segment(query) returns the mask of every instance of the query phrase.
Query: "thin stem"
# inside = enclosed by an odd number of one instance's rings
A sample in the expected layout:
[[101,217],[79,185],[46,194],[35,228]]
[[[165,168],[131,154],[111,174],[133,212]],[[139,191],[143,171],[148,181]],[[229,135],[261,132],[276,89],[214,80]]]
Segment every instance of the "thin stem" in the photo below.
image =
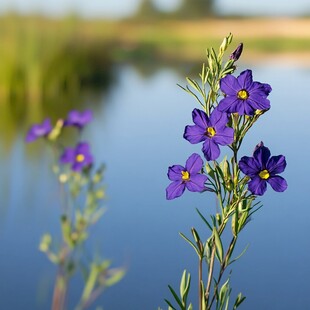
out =
[[206,304],[208,307],[208,302],[210,293],[211,281],[212,281],[214,265],[215,255],[216,247],[214,242],[213,241],[213,246],[211,256],[210,264],[208,272],[208,279],[206,288],[205,292]]
[[210,309],[215,299],[217,290],[223,274],[225,272],[226,268],[228,265],[228,257],[232,257],[231,256],[232,253],[237,240],[237,236],[234,236],[231,241],[225,256],[221,265],[221,267],[219,275],[217,280],[216,283],[213,294],[210,304]]
[[204,257],[200,256],[199,259],[198,277],[199,282],[198,283],[199,287],[198,285],[199,291],[199,310],[202,310],[202,300],[203,296],[202,287],[201,282],[202,284],[202,258]]
[[52,310],[61,310],[65,309],[66,297],[67,296],[68,280],[62,267],[60,267],[60,268],[57,275],[54,290],[53,297]]

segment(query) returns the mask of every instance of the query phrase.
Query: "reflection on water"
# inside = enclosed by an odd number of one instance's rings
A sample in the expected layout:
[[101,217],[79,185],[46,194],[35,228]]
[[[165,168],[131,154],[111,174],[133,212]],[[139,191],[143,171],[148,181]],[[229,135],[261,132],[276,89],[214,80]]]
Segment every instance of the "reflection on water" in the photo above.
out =
[[[200,222],[194,211],[195,206],[205,213],[214,207],[214,199],[187,192],[181,199],[166,202],[164,190],[168,183],[166,176],[167,167],[176,162],[182,162],[193,152],[200,152],[199,146],[191,145],[181,138],[185,126],[191,122],[191,111],[196,106],[192,98],[177,87],[177,83],[184,85],[184,78],[171,69],[163,69],[144,76],[132,66],[117,67],[115,81],[96,110],[94,123],[84,132],[92,147],[97,162],[105,162],[107,167],[106,174],[108,211],[99,227],[92,234],[98,236],[95,245],[118,265],[125,263],[129,269],[123,281],[107,291],[98,302],[106,309],[156,309],[158,305],[165,307],[163,299],[169,296],[167,283],[175,287],[184,268],[188,268],[193,276],[193,289],[196,282],[196,259],[192,251],[178,235],[179,230],[187,234],[192,226],[199,228]],[[288,190],[280,195],[271,191],[263,198],[264,207],[254,216],[253,221],[241,235],[240,250],[249,242],[250,246],[247,252],[235,266],[232,276],[233,293],[242,292],[248,297],[243,307],[247,309],[307,309],[310,299],[308,292],[310,271],[306,264],[310,259],[310,243],[307,231],[310,215],[307,203],[307,171],[306,156],[310,151],[308,121],[310,108],[304,97],[304,90],[310,82],[310,72],[299,68],[271,66],[253,68],[254,79],[266,81],[272,85],[271,101],[272,107],[258,122],[245,141],[241,156],[251,154],[253,147],[262,139],[272,150],[273,154],[286,154],[288,165],[284,176],[289,182]],[[2,279],[0,283],[0,309],[48,309],[50,303],[55,272],[38,249],[39,237],[48,230],[57,233],[58,221],[57,187],[49,170],[48,163],[49,154],[34,145],[25,146],[23,141],[24,131],[17,131],[11,141],[12,147],[9,154],[4,155],[4,144],[1,145],[1,199],[0,242],[1,246],[0,271]],[[70,289],[71,299],[79,295],[78,279]]]

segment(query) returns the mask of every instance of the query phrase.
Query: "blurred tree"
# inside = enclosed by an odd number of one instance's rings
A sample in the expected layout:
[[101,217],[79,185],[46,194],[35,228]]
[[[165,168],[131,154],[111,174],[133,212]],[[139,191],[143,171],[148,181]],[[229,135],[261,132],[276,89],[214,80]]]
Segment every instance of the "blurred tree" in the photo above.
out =
[[214,15],[214,5],[215,1],[213,0],[183,0],[183,2],[179,9],[176,11],[176,15],[181,18],[187,19],[188,18],[201,18]]
[[139,18],[140,19],[153,19],[159,17],[161,14],[154,4],[152,0],[142,0],[138,9],[135,17]]
[[168,18],[191,19],[201,18],[214,15],[214,6],[215,0],[182,0],[181,5],[175,11],[171,12],[166,12],[162,11],[154,4],[154,0],[141,0],[140,5],[134,18],[143,19],[147,19]]

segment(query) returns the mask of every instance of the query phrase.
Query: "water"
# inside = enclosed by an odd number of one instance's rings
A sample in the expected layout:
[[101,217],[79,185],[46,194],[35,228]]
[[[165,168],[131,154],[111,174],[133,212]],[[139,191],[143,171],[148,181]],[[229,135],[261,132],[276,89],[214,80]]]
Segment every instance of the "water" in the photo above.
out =
[[[141,75],[134,67],[129,65],[118,68],[116,82],[102,98],[102,104],[96,107],[95,121],[87,128],[84,137],[90,142],[97,163],[104,162],[107,167],[105,177],[107,188],[107,212],[92,233],[95,247],[104,257],[112,259],[115,266],[122,265],[128,268],[126,276],[120,283],[105,292],[98,301],[105,309],[116,310],[126,309],[135,310],[155,309],[159,306],[166,308],[163,298],[169,298],[168,283],[177,288],[183,269],[187,268],[193,275],[193,289],[196,282],[196,257],[192,250],[178,235],[179,230],[188,235],[192,226],[203,228],[195,211],[196,206],[204,213],[213,212],[215,199],[193,193],[185,193],[181,198],[171,201],[165,201],[165,188],[169,183],[166,175],[168,165],[183,164],[191,153],[200,151],[201,146],[190,144],[182,138],[184,126],[191,123],[191,110],[197,106],[193,99],[177,87],[177,83],[184,84],[184,78],[171,69],[161,69],[146,77]],[[248,297],[241,309],[259,310],[264,309],[306,309],[310,303],[308,280],[310,276],[310,243],[308,230],[310,218],[309,203],[307,199],[309,167],[307,160],[310,151],[308,119],[310,112],[307,95],[310,73],[308,69],[269,64],[253,69],[254,80],[271,83],[273,90],[270,96],[272,107],[257,123],[245,140],[240,155],[250,155],[256,144],[262,140],[270,148],[273,155],[286,154],[288,165],[284,175],[289,185],[288,191],[281,194],[273,192],[270,187],[262,200],[264,205],[241,235],[239,250],[250,243],[248,251],[234,266],[232,276],[233,296],[241,292]],[[0,209],[0,275],[0,309],[49,309],[56,270],[38,249],[39,237],[46,232],[58,233],[59,203],[57,185],[49,168],[49,156],[40,143],[24,146],[24,132],[19,132],[10,150],[1,144]],[[70,305],[74,305],[80,293],[79,279],[75,279],[70,289]],[[228,149],[222,148],[223,153]]]

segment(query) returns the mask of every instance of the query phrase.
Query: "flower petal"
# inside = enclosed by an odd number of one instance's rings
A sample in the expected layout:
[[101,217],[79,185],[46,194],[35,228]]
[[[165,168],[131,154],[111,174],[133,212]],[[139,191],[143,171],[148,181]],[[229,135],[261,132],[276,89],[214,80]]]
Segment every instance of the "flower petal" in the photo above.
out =
[[217,128],[226,126],[229,120],[228,114],[225,112],[220,111],[217,107],[216,109],[214,109],[210,116],[210,126],[215,128],[215,129]]
[[237,78],[230,74],[229,74],[220,80],[220,88],[223,93],[230,96],[236,96],[237,92],[241,89],[240,83],[239,85]]
[[280,176],[271,176],[267,181],[276,192],[282,192],[286,190],[288,186],[286,180]]
[[260,96],[259,95],[254,93],[255,94],[250,94],[249,99],[248,97],[247,101],[255,110],[257,109],[261,110],[265,110],[270,109],[270,101],[264,97]]
[[252,73],[252,71],[248,69],[242,72],[241,72],[237,79],[239,84],[242,87],[240,88],[248,91],[248,90],[253,82]]
[[182,195],[185,189],[185,185],[183,182],[173,181],[166,189],[166,198],[167,200],[171,200],[178,197]]
[[202,150],[206,159],[209,161],[210,160],[214,160],[218,158],[220,154],[220,150],[218,145],[212,140],[214,139],[207,138],[203,144],[203,146]]
[[266,167],[270,174],[273,175],[280,173],[282,173],[285,169],[286,165],[286,161],[285,156],[281,155],[277,156],[272,156],[268,161]]
[[205,140],[206,139],[205,132],[206,128],[204,128],[204,129],[197,125],[191,125],[193,126],[187,125],[185,128],[184,134],[183,135],[184,139],[188,140],[190,143],[195,144],[199,143]]
[[203,165],[203,161],[199,154],[194,153],[187,159],[186,163],[185,168],[190,174],[190,178],[192,179],[192,175],[195,174],[199,173],[201,170]]
[[213,138],[214,142],[221,145],[227,145],[231,144],[234,140],[234,132],[233,128],[228,127],[224,127],[224,128],[216,130],[216,134]]
[[263,145],[260,146],[255,149],[253,156],[258,162],[260,166],[261,170],[262,170],[266,169],[267,163],[269,158],[271,154],[269,148],[268,148]]
[[168,178],[172,181],[182,181],[182,176],[181,172],[185,170],[185,168],[183,166],[179,165],[174,165],[168,168],[168,172],[167,174]]
[[251,180],[248,184],[248,189],[255,195],[261,196],[265,193],[267,188],[267,184],[266,180],[261,179],[259,176],[255,176],[255,177],[251,179]]
[[205,188],[204,183],[206,182],[207,178],[207,176],[201,174],[197,174],[192,176],[191,177],[189,181],[185,183],[186,188],[190,191],[193,192],[200,192],[204,190]]
[[192,112],[192,118],[194,123],[199,126],[205,130],[208,126],[208,123],[209,119],[207,115],[204,111],[198,109],[194,109]]
[[220,101],[218,106],[218,110],[223,112],[232,113],[238,112],[237,107],[239,102],[243,102],[241,100],[236,97],[238,96],[227,96]]
[[252,157],[249,157],[245,156],[241,158],[238,165],[239,165],[239,169],[246,175],[252,178],[253,178],[258,175],[258,174],[260,171],[261,170],[257,161]]
[[66,163],[73,163],[75,160],[75,149],[73,148],[66,148],[62,154],[60,158],[60,162],[65,164]]

